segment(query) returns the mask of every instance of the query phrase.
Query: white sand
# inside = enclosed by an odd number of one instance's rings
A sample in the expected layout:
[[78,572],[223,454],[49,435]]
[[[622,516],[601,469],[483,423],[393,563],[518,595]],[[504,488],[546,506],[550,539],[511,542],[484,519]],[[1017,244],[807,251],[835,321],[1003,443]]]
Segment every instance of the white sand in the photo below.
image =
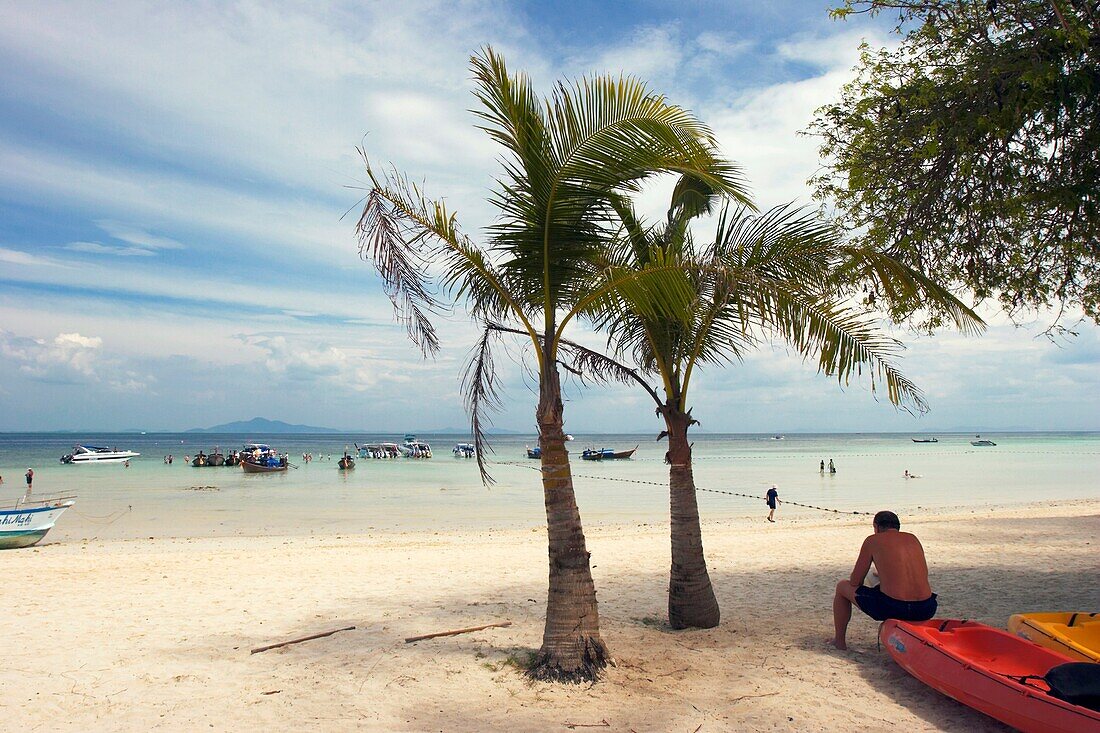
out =
[[[704,525],[708,559],[723,611],[722,624],[714,630],[672,632],[663,625],[668,557],[666,525],[589,528],[604,638],[617,662],[595,686],[530,685],[507,661],[539,646],[545,597],[546,551],[543,530],[329,537],[179,539],[49,544],[3,554],[7,606],[1,622],[5,655],[0,677],[0,716],[6,730],[126,731],[357,730],[567,730],[566,723],[610,725],[581,731],[905,730],[1006,730],[998,724],[922,686],[875,649],[876,624],[857,613],[849,637],[854,653],[827,652],[823,642],[831,633],[830,603],[834,582],[849,573],[861,540],[870,531],[868,518],[817,518],[768,524],[761,518]],[[963,616],[1002,626],[1013,611],[1100,609],[1100,502],[1075,502],[1025,509],[985,510],[902,521],[925,543],[943,616]],[[515,626],[405,645],[404,636],[511,619]],[[251,647],[349,625],[357,630],[251,656]]]

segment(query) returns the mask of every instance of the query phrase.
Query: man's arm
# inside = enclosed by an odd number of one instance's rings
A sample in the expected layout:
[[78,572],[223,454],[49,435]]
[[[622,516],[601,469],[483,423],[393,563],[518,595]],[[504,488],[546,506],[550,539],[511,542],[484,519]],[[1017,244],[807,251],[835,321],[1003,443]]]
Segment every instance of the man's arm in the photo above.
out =
[[855,587],[861,586],[870,568],[871,563],[873,559],[873,552],[872,548],[874,535],[866,538],[862,546],[850,579],[851,584]]

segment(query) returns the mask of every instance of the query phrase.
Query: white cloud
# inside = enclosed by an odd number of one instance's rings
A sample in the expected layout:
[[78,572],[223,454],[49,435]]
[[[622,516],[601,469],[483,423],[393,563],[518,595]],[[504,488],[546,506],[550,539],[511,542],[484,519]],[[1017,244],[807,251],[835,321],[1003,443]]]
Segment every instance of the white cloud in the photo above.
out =
[[80,241],[67,244],[65,248],[71,251],[82,252],[92,254],[97,254],[117,256],[153,256],[154,252],[143,248],[112,245],[106,245],[96,242],[89,242]]
[[139,227],[109,220],[101,220],[96,222],[99,227],[113,238],[147,250],[178,249],[184,248],[183,243],[171,238],[153,234]]

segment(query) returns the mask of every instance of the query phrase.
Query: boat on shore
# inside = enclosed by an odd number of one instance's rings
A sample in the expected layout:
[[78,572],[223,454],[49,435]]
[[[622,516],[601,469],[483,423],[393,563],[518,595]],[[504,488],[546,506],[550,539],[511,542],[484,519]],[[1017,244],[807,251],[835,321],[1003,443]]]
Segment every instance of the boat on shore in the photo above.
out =
[[17,502],[0,505],[0,549],[12,549],[32,546],[41,540],[54,525],[63,512],[75,503],[75,494],[52,494],[37,496],[25,496]]
[[598,450],[590,449],[585,449],[581,456],[582,460],[596,461],[603,460],[609,460],[630,459],[639,446],[635,446],[634,449],[623,451],[615,451],[612,449],[606,448]]
[[74,446],[72,452],[61,457],[60,462],[64,464],[91,464],[124,462],[142,455],[137,452],[116,449],[112,448],[79,444]]
[[537,446],[534,448],[526,447],[526,454],[529,459],[541,459],[541,446]]
[[938,439],[934,437],[929,438],[911,438],[912,442],[917,443],[938,443]]
[[980,712],[1021,731],[1049,733],[1079,733],[1100,731],[1100,712],[1052,695],[1050,679],[1064,675],[1065,666],[1074,667],[1071,658],[999,629],[972,621],[934,619],[921,622],[889,620],[882,625],[879,637],[883,647],[904,670],[928,686]]
[[1100,662],[1100,612],[1060,612],[1058,613],[1029,613],[1012,615],[1009,620],[1007,626],[1009,632],[1078,661],[1089,662]]

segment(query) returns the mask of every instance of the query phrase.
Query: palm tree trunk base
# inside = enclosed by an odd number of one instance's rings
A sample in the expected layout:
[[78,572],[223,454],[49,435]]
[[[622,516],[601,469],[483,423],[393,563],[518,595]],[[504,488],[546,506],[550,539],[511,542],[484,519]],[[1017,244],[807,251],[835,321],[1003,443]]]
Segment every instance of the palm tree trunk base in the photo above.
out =
[[720,611],[712,592],[707,599],[691,600],[670,598],[669,609],[669,623],[672,629],[677,630],[692,628],[707,629],[717,627],[720,621]]
[[573,683],[594,682],[598,680],[602,671],[608,664],[608,657],[606,647],[600,639],[595,637],[583,637],[577,641],[584,646],[579,659],[567,664],[555,654],[544,650],[539,652],[526,673],[530,679],[538,681]]

